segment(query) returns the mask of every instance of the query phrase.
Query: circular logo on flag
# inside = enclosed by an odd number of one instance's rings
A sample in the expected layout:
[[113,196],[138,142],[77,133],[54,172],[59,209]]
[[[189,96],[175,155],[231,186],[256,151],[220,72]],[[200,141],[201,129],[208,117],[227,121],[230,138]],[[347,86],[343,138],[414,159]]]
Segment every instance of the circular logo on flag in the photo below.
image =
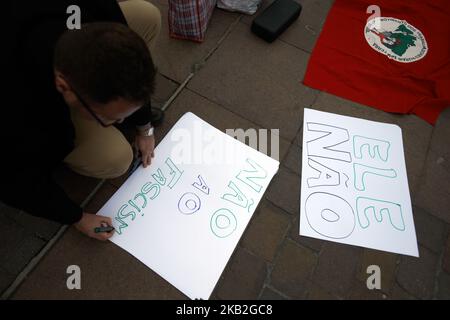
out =
[[390,17],[377,17],[368,21],[365,27],[365,37],[369,45],[375,50],[385,55],[389,58],[402,63],[409,63],[417,61],[421,59],[427,54],[428,50],[427,42],[421,31],[410,24],[406,21]]

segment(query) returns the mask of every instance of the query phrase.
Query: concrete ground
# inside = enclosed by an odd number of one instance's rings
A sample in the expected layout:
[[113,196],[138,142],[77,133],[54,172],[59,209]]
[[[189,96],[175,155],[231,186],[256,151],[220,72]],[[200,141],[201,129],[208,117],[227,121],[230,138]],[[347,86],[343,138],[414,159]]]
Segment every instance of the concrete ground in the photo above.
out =
[[[301,84],[310,55],[333,0],[298,0],[303,6],[301,17],[274,43],[268,44],[253,35],[249,29],[252,17],[215,9],[204,44],[169,39],[167,21],[167,1],[153,1],[161,10],[164,24],[158,47],[154,54],[159,69],[155,100],[164,104],[188,77],[192,77],[167,110],[165,123],[157,131],[158,142],[184,112],[191,111],[221,130],[228,128],[280,128],[280,168],[259,206],[210,298],[220,299],[450,299],[450,109],[442,115],[435,128],[413,115],[392,115],[306,87]],[[302,123],[304,107],[373,120],[398,124],[403,130],[406,162],[420,253],[420,259],[298,236]],[[104,243],[83,236],[73,228],[62,230],[60,239],[54,238],[61,225],[32,217],[2,205],[0,209],[0,290],[4,293],[3,298],[22,299],[188,299],[182,293],[126,252],[110,242]],[[86,209],[95,212],[104,204],[127,177],[106,181],[97,191],[98,180],[82,177],[61,168],[57,176],[77,203],[87,202]],[[373,264],[380,265],[382,272],[382,290],[369,291],[366,287],[366,267]],[[73,264],[79,265],[82,271],[82,290],[67,290],[67,267]],[[45,254],[41,251],[52,238],[57,242]]]

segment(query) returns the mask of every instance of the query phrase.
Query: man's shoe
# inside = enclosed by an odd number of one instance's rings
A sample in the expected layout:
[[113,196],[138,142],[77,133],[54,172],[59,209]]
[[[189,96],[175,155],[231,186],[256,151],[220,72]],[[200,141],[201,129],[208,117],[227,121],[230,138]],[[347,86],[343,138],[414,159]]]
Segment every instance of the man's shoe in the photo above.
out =
[[153,126],[153,127],[157,127],[161,125],[163,121],[164,117],[164,110],[163,112],[160,108],[154,107],[152,105],[151,114],[151,118],[150,120]]

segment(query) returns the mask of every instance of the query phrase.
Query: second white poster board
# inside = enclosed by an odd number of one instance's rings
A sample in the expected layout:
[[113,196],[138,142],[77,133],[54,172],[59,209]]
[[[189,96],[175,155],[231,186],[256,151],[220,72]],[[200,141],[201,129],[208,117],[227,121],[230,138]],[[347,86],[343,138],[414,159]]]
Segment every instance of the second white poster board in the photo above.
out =
[[401,129],[396,125],[376,122],[309,109],[304,110],[300,219],[300,235],[342,243],[414,256],[418,257],[418,250],[407,177]]

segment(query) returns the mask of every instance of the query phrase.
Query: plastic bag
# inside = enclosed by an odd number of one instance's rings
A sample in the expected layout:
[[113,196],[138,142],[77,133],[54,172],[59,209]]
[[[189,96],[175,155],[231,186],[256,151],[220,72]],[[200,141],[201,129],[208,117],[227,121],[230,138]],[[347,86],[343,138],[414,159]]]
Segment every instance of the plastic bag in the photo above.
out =
[[218,0],[217,4],[218,8],[224,9],[230,11],[235,11],[251,15],[255,13],[257,10],[262,0]]

